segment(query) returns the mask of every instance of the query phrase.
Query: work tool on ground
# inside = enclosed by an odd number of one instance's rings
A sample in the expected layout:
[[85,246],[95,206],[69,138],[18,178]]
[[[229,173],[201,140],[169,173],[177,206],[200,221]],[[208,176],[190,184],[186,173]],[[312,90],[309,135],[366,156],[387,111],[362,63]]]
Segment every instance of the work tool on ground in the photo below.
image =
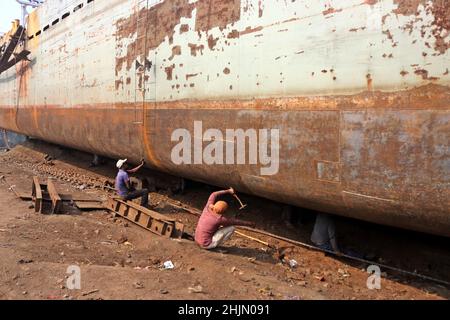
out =
[[240,206],[239,210],[245,209],[243,208],[247,207],[247,204],[243,204],[239,197],[235,194],[232,195],[237,199],[240,204],[241,208]]

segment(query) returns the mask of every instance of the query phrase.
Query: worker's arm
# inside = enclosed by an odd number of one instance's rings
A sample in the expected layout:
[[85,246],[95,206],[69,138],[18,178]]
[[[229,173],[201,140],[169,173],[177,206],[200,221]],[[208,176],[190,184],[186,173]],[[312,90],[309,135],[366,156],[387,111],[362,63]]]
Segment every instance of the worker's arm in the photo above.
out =
[[208,205],[213,204],[216,202],[217,197],[218,197],[225,194],[234,194],[234,189],[232,188],[229,189],[215,192],[214,192],[211,194],[207,202]]
[[141,162],[141,164],[134,168],[126,171],[129,173],[132,174],[137,172],[138,170],[144,166],[145,162],[143,159]]
[[233,226],[242,226],[255,227],[255,223],[253,222],[246,221],[232,218],[227,218],[223,216],[221,216],[220,221],[220,225],[224,226],[222,227]]

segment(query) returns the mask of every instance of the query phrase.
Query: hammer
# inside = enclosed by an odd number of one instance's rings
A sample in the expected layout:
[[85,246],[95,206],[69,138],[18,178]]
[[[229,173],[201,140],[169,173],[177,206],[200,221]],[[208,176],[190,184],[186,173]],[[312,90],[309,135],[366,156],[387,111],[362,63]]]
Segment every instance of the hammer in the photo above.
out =
[[233,196],[237,199],[241,206],[239,209],[240,210],[244,209],[247,205],[248,204],[243,204],[242,202],[236,194],[233,194]]

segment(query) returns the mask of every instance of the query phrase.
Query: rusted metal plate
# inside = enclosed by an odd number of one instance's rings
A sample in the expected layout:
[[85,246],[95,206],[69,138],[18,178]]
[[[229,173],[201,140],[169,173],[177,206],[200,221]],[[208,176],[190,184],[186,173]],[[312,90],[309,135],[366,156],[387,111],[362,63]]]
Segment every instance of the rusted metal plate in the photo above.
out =
[[[449,125],[450,67],[450,6],[448,1],[402,0],[301,0],[284,2],[275,0],[152,0],[146,1],[130,0],[94,1],[73,12],[78,3],[68,1],[48,1],[30,15],[27,31],[28,43],[16,50],[30,50],[30,61],[23,61],[0,75],[0,127],[85,151],[137,161],[143,156],[152,168],[211,184],[234,187],[239,190],[298,206],[410,229],[450,236],[450,133]],[[194,121],[202,121],[205,129],[280,129],[279,172],[270,176],[261,175],[258,166],[248,165],[201,164],[177,165],[171,160],[173,130],[181,128],[192,130]]]

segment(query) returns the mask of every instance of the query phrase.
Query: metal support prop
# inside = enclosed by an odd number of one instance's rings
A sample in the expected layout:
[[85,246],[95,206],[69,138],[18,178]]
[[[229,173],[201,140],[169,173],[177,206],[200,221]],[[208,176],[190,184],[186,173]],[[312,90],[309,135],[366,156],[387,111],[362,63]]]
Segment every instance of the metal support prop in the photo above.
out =
[[42,207],[43,199],[42,190],[42,186],[39,181],[39,178],[36,176],[33,177],[32,192],[32,199],[34,203],[35,212],[43,213],[42,212]]
[[56,188],[51,179],[48,179],[47,182],[47,190],[50,197],[52,203],[52,207],[51,212],[53,214],[59,213],[61,209],[62,205],[62,200],[60,196],[56,190]]
[[169,218],[156,212],[136,204],[131,201],[124,201],[119,198],[108,198],[106,205],[106,208],[113,212],[114,216],[120,216],[158,235],[168,238],[181,238],[184,230],[184,225],[171,218]]
[[52,180],[50,179],[47,180],[47,184],[43,183],[40,183],[39,178],[36,176],[33,177],[32,192],[31,196],[33,203],[34,201],[35,212],[43,213],[43,200],[51,199],[50,200],[52,204],[51,207],[51,213],[56,214],[61,213],[62,205],[63,203],[61,197],[58,193],[54,184]]

